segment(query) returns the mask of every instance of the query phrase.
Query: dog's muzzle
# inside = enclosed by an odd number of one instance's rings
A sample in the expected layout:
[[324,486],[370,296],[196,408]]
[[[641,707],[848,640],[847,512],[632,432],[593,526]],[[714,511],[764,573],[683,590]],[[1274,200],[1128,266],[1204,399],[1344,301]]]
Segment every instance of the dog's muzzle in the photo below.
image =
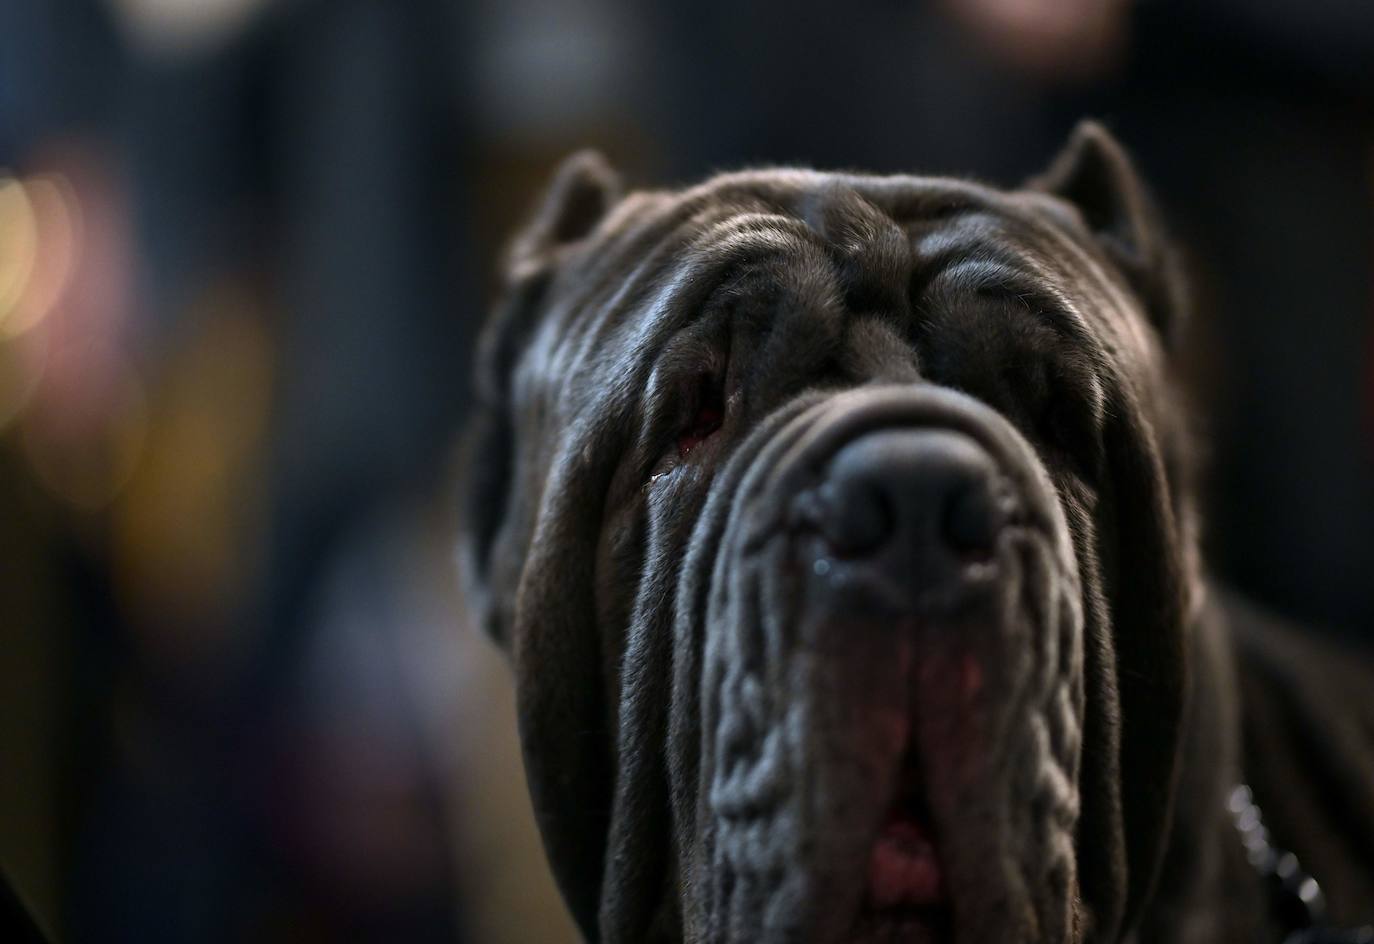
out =
[[[1074,879],[1072,849],[1082,703],[1081,615],[1076,571],[1067,525],[1043,466],[1023,438],[1000,415],[967,396],[934,387],[873,387],[824,397],[761,431],[722,474],[730,499],[713,562],[702,667],[701,834],[696,867],[707,879],[697,918],[711,939],[735,941],[1063,941]],[[702,540],[693,555],[712,552]]]

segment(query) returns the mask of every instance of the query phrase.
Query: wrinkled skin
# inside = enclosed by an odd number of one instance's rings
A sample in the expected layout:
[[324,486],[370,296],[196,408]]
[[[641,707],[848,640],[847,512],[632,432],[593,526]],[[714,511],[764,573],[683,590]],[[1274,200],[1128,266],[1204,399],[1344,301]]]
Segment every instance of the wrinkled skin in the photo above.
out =
[[[505,298],[488,328],[479,365],[481,410],[468,435],[462,558],[468,604],[512,656],[531,797],[553,868],[572,911],[589,939],[747,942],[952,941],[967,944],[1122,940],[1135,927],[1149,940],[1262,939],[1264,903],[1220,816],[1226,789],[1241,776],[1232,648],[1200,587],[1187,444],[1166,368],[1183,301],[1170,255],[1127,159],[1101,128],[1085,124],[1045,176],[1012,193],[955,180],[766,170],[726,175],[686,191],[622,193],[606,165],[590,154],[571,158],[508,258]],[[897,462],[911,443],[936,443],[978,467],[1001,516],[975,559],[941,571],[914,537],[888,565],[842,552],[833,535],[838,477]],[[885,824],[904,803],[920,810],[900,829],[936,851],[883,859]]]

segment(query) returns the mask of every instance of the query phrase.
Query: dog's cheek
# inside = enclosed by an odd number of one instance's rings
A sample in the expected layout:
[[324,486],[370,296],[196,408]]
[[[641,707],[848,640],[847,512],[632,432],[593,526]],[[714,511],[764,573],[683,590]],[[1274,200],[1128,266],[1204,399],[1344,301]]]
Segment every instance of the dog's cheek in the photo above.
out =
[[1120,711],[1121,765],[1121,818],[1125,838],[1128,874],[1126,919],[1129,924],[1149,899],[1157,875],[1172,814],[1187,674],[1185,622],[1189,603],[1188,573],[1178,516],[1164,472],[1158,436],[1135,401],[1128,395],[1113,411],[1106,444],[1114,491],[1114,556],[1107,574],[1112,637],[1118,671],[1116,680]]
[[632,501],[608,510],[597,541],[595,571],[597,623],[601,637],[601,661],[605,668],[608,706],[614,707],[621,684],[620,669],[626,645],[626,627],[630,626],[634,610],[634,592],[651,563],[644,560],[647,549],[647,518],[643,501]]
[[485,407],[471,421],[460,447],[458,557],[460,584],[464,605],[476,625],[504,646],[509,646],[510,611],[501,601],[509,594],[500,592],[496,585],[509,579],[509,567],[502,564],[506,542],[502,538],[511,517],[509,482],[511,477],[513,437],[509,421],[493,408]]

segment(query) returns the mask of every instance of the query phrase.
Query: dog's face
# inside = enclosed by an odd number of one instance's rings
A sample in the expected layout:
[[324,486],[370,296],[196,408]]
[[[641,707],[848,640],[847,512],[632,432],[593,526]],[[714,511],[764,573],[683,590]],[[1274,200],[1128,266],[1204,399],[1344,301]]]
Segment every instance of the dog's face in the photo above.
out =
[[526,763],[537,817],[561,888],[586,933],[601,940],[1054,942],[1116,939],[1149,895],[1167,827],[1181,708],[1191,549],[1176,421],[1164,388],[1164,337],[1178,301],[1166,254],[1126,159],[1100,128],[1084,126],[1043,180],[1014,193],[946,179],[861,177],[776,169],[725,176],[684,192],[619,195],[606,167],[585,155],[566,164],[539,215],[511,252],[505,301],[487,331],[480,366],[481,405],[468,440],[463,558],[469,603],[513,655]]

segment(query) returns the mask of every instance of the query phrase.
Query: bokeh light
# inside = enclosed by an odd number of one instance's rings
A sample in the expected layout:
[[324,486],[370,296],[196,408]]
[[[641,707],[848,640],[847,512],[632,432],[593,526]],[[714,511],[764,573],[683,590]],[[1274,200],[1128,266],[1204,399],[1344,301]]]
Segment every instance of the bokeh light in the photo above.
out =
[[50,351],[47,376],[83,369],[86,364],[99,360],[102,376],[85,378],[89,396],[77,410],[62,401],[44,399],[41,390],[22,419],[23,450],[39,482],[57,499],[79,511],[95,511],[108,505],[130,478],[138,462],[147,432],[148,407],[140,379],[127,358],[113,350],[91,351],[103,342],[93,341]]
[[80,238],[80,211],[71,184],[65,177],[54,174],[42,174],[21,179],[11,178],[0,182],[0,338],[13,338],[31,330],[53,311],[67,287],[76,261]]
[[114,567],[119,595],[135,614],[150,657],[170,665],[205,664],[230,656],[226,646],[245,647],[253,638],[233,622],[234,602],[245,595],[259,557],[252,550],[261,540],[265,509],[264,457],[272,386],[272,352],[266,331],[254,316],[256,305],[241,293],[221,289],[200,302],[194,321],[204,328],[187,342],[153,392],[144,455],[114,512]]
[[37,255],[37,226],[32,205],[22,182],[12,177],[0,177],[0,331],[6,331],[30,279]]

